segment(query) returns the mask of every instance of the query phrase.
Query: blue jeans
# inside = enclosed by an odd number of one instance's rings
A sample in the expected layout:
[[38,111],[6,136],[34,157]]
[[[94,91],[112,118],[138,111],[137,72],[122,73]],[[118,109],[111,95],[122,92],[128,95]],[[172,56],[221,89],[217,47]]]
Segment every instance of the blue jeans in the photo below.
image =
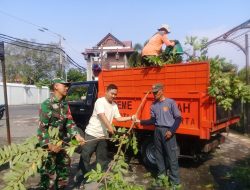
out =
[[164,127],[156,127],[154,133],[154,138],[155,152],[156,162],[158,170],[158,175],[164,174],[165,175],[168,168],[170,169],[169,178],[172,183],[176,184],[180,184],[179,171],[178,158],[177,151],[177,147],[176,138],[174,134],[170,139],[166,140],[165,137],[166,131],[167,133],[168,128]]

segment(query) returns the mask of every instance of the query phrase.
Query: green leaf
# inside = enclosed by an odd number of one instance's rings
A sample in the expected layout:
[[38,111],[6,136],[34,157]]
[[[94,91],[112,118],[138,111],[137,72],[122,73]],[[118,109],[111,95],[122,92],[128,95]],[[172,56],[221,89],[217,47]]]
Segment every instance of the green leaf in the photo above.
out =
[[4,149],[1,148],[0,151],[0,157],[1,155],[0,159],[4,159],[5,158]]
[[4,151],[6,156],[9,157],[10,156],[10,152],[8,146],[4,145]]
[[67,146],[66,151],[69,156],[72,156],[73,155],[76,148],[76,146],[72,146],[74,147],[68,147]]
[[70,143],[73,145],[79,145],[79,142],[75,139],[71,139]]
[[21,154],[17,154],[19,155],[15,156],[12,162],[12,164],[15,164],[18,160],[19,162],[19,158],[20,159],[22,155]]
[[25,186],[20,182],[18,184],[20,190],[26,190]]
[[97,163],[96,168],[98,173],[100,173],[102,171],[101,166],[99,163]]
[[18,153],[18,145],[14,144],[12,144],[12,149],[15,155],[16,154]]

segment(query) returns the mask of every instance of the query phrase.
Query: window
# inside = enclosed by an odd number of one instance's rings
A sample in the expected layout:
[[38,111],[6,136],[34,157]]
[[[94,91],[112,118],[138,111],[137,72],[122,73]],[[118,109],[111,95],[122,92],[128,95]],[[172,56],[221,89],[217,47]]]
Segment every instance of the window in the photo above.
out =
[[117,52],[115,56],[115,59],[118,60],[119,60],[119,53]]
[[73,85],[75,86],[71,86],[67,96],[66,99],[68,101],[73,102],[80,101],[84,101],[85,103],[86,99],[89,85]]

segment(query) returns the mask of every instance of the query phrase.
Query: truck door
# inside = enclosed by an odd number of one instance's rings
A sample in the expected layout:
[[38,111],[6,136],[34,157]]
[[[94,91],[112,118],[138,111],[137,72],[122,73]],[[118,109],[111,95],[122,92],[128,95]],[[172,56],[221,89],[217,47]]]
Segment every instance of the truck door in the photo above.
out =
[[77,83],[75,84],[73,83],[70,88],[67,95],[66,100],[68,101],[73,118],[78,127],[82,129],[83,130],[85,130],[85,128],[93,111],[94,102],[96,98],[95,91],[95,86],[94,84],[84,83]]

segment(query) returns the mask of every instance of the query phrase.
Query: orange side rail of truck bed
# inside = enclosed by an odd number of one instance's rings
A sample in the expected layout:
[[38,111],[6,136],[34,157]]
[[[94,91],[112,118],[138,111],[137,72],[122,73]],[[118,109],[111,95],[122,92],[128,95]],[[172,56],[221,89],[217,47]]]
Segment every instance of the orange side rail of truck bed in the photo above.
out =
[[[112,83],[118,85],[118,96],[116,100],[121,114],[124,116],[131,115],[135,113],[142,99],[147,91],[151,89],[153,83],[163,83],[165,86],[165,96],[175,100],[182,114],[183,121],[176,133],[187,135],[197,136],[201,139],[210,139],[211,134],[239,121],[238,117],[229,119],[219,124],[216,123],[216,103],[214,99],[208,95],[209,80],[210,74],[209,62],[196,62],[194,63],[186,63],[167,65],[160,67],[133,68],[114,70],[102,71],[98,78],[99,97],[104,95],[107,86]],[[150,107],[154,99],[151,93],[147,98],[147,99],[142,109],[139,114],[139,119],[146,119],[150,118]],[[136,129],[145,130],[154,130],[154,126],[143,126],[137,125]],[[125,127],[129,127],[131,123],[129,122],[124,122],[122,123],[115,123],[116,126]]]

